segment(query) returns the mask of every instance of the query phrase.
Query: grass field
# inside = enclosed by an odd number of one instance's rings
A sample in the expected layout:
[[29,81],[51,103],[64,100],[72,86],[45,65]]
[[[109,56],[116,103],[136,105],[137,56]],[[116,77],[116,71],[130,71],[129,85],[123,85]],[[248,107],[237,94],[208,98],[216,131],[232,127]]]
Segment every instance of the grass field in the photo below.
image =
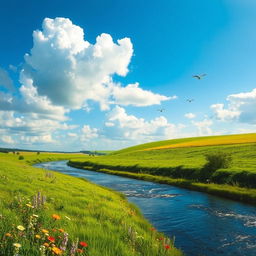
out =
[[240,134],[238,135],[218,136],[191,138],[179,139],[149,143],[140,145],[117,151],[107,156],[95,157],[89,157],[71,162],[71,163],[82,166],[89,166],[95,169],[106,169],[116,171],[130,172],[140,174],[147,174],[160,176],[177,179],[183,179],[195,182],[206,182],[205,174],[206,154],[215,154],[219,152],[230,155],[232,159],[231,165],[225,169],[219,169],[213,172],[207,179],[208,182],[219,184],[227,184],[235,187],[252,188],[256,188],[256,134]]
[[[162,234],[157,232],[143,217],[135,206],[127,202],[123,195],[93,184],[85,180],[46,170],[38,169],[31,166],[33,163],[52,160],[59,160],[72,158],[76,160],[82,159],[83,155],[49,154],[43,153],[39,155],[35,153],[22,153],[18,155],[0,153],[0,256],[19,255],[33,256],[42,255],[58,255],[129,256],[143,255],[147,256],[174,255],[183,255],[180,251],[174,248],[173,241],[167,238]],[[24,160],[18,160],[20,155],[24,156]]]

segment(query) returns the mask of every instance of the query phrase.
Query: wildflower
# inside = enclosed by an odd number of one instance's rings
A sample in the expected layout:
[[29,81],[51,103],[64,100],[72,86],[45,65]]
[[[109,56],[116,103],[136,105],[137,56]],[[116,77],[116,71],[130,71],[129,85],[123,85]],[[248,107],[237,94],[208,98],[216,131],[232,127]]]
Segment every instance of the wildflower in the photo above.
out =
[[28,203],[25,205],[30,208],[34,208],[34,206]]
[[26,228],[21,225],[18,225],[17,228],[18,230],[22,231],[26,230],[24,229]]
[[64,229],[58,229],[59,232],[64,233]]
[[39,216],[35,214],[31,215],[36,218],[40,217]]
[[153,227],[149,229],[152,231],[154,231],[157,230]]
[[46,234],[47,233],[49,233],[49,231],[45,229],[42,229],[42,232]]
[[13,237],[12,236],[10,233],[6,233],[5,236],[9,237]]
[[56,214],[53,214],[52,217],[54,220],[58,220],[62,218],[58,215]]
[[40,239],[41,237],[41,236],[37,234],[36,236],[35,234],[35,238]]
[[61,250],[65,251],[67,246],[68,240],[68,233],[65,232],[64,235],[60,248]]
[[52,250],[56,255],[61,255],[62,254],[62,250],[57,247],[53,247]]
[[43,246],[48,247],[49,247],[49,243],[44,243]]
[[89,245],[85,242],[80,241],[82,242],[78,243],[83,247],[87,247]]
[[167,251],[168,250],[170,249],[170,245],[164,245],[164,247]]
[[51,236],[48,236],[47,238],[50,242],[54,242],[55,240],[55,238]]
[[72,219],[67,216],[65,216],[66,219],[70,220]]
[[165,239],[162,237],[159,238],[160,241]]
[[77,249],[76,252],[79,253],[83,253],[83,250],[81,249]]
[[21,244],[19,243],[13,243],[13,246],[17,248],[20,248],[21,246]]

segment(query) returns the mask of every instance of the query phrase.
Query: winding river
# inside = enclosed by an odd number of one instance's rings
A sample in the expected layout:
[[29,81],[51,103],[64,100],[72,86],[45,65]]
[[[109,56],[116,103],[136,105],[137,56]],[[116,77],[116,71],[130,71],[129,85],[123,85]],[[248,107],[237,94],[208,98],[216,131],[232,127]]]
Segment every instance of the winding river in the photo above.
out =
[[134,203],[139,207],[146,218],[160,231],[171,237],[175,236],[175,246],[183,250],[189,256],[216,256],[220,255],[231,256],[256,256],[256,207],[198,192],[163,184],[154,183],[96,172],[73,168],[66,165],[66,161],[59,161],[36,164],[35,166],[60,172],[70,175],[87,179],[94,183],[122,192],[127,196],[128,200]]

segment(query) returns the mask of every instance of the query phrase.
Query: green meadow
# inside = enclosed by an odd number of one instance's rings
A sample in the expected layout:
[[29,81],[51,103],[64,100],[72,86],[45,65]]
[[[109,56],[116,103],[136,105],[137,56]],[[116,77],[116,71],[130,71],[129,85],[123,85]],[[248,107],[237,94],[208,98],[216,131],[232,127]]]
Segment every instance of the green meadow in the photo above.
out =
[[[84,158],[84,155],[64,154],[50,154],[42,153],[38,155],[31,153],[10,154],[0,153],[0,256],[15,255],[25,255],[29,256],[46,255],[71,255],[106,256],[154,256],[168,255],[179,256],[183,253],[176,249],[173,240],[156,231],[143,217],[138,209],[132,204],[126,201],[125,197],[121,194],[93,184],[83,179],[73,177],[56,172],[40,169],[30,166],[34,163],[48,161],[67,159],[71,158],[77,161]],[[25,159],[19,161],[21,154]]]
[[[179,139],[149,143],[140,145],[117,151],[105,156],[95,157],[87,157],[76,160],[70,160],[70,165],[82,168],[89,168],[126,176],[156,181],[181,186],[224,196],[237,200],[246,201],[256,203],[256,134],[242,134],[237,135],[215,136]],[[207,164],[207,160],[206,155],[219,155],[229,155],[231,159],[228,167],[211,170]]]

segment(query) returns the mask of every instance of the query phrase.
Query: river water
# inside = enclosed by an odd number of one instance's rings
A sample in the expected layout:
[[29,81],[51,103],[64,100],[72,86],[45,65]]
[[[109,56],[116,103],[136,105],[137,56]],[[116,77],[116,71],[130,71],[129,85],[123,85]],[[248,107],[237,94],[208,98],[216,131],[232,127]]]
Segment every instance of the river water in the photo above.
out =
[[146,218],[160,231],[171,237],[175,236],[175,245],[182,250],[189,256],[216,256],[220,255],[231,256],[256,256],[256,207],[226,199],[221,198],[203,193],[189,190],[168,185],[149,182],[96,172],[73,168],[66,165],[66,161],[59,161],[36,164],[36,167],[53,170],[77,177],[81,177],[100,185],[105,186],[125,194],[129,201],[134,203],[139,207]]

